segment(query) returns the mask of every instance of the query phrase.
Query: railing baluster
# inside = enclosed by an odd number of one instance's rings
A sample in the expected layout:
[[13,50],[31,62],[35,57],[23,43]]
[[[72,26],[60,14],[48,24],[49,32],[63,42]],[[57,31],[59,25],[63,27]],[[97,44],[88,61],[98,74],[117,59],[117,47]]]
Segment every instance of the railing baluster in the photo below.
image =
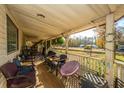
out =
[[92,59],[89,58],[90,61],[89,64],[90,69],[92,70]]
[[102,71],[102,75],[105,75],[105,65],[103,61],[103,59],[101,65]]
[[118,78],[122,79],[121,78],[121,67],[122,66],[118,65]]
[[96,59],[97,69],[96,71],[99,73],[99,64],[97,60]]
[[91,71],[91,60],[93,59],[88,58],[89,60],[89,68]]
[[89,71],[88,64],[88,58],[86,56],[86,71]]
[[122,75],[122,79],[124,82],[124,66],[122,66],[122,71],[121,69]]
[[90,69],[94,70],[93,69],[93,61],[92,60],[94,59],[91,59],[90,62]]
[[86,70],[86,57],[84,57],[84,64]]
[[97,71],[97,64],[96,60],[94,60],[95,62],[95,71]]
[[105,74],[103,72],[104,65],[102,60],[100,64],[101,71],[101,75]]
[[83,61],[82,63],[82,58],[81,56],[79,61],[81,66],[82,69]]
[[102,63],[102,62],[99,61],[98,64],[99,62],[99,74],[102,75],[102,65],[101,67]]
[[93,69],[95,72],[95,60],[93,58]]
[[84,57],[85,67],[85,71],[87,67],[86,57]]
[[115,78],[118,77],[118,66],[115,62],[114,67],[114,76]]
[[87,56],[86,58],[87,60],[86,64],[87,62],[87,68],[89,72],[89,60]]
[[100,62],[98,60],[97,64],[98,62],[98,72],[100,76],[101,74]]
[[80,74],[82,73],[81,69],[82,70],[83,61],[82,63],[82,58],[80,56]]

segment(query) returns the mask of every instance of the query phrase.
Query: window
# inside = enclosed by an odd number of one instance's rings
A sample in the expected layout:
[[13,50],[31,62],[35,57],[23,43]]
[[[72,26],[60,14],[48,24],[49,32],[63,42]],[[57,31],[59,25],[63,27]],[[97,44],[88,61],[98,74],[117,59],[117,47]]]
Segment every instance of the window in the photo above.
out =
[[7,17],[7,53],[10,53],[15,51],[18,50],[18,30],[14,23],[12,21],[9,17],[8,15]]

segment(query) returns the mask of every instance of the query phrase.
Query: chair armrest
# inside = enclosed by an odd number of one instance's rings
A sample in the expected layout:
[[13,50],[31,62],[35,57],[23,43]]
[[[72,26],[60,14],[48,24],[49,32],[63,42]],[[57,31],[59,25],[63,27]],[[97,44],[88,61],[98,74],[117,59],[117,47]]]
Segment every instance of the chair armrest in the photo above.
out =
[[58,60],[61,61],[65,61],[67,59],[60,59],[62,60]]
[[29,59],[27,60],[21,60],[20,62],[24,63],[27,62],[34,62],[34,59]]
[[33,63],[31,62],[21,62],[21,66],[33,66]]
[[10,80],[20,78],[29,78],[27,79],[31,80],[31,78],[27,76],[23,75],[18,75],[16,76],[7,78],[7,80]]

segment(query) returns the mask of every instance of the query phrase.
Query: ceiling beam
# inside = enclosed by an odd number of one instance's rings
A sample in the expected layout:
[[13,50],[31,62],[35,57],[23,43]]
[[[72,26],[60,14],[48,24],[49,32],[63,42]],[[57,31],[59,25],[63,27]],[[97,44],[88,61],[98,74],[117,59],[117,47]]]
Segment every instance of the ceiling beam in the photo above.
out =
[[116,10],[119,5],[117,4],[112,5],[114,4],[107,4],[108,7],[111,12],[117,11]]
[[109,11],[109,13],[112,13],[113,12],[108,4],[106,5]]

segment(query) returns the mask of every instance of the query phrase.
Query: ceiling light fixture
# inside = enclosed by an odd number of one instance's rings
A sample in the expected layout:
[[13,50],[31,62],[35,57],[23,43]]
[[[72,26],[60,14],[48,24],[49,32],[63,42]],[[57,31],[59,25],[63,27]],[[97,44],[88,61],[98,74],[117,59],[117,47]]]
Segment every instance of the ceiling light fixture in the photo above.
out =
[[43,18],[45,18],[45,15],[41,14],[37,14],[37,16],[39,16]]

